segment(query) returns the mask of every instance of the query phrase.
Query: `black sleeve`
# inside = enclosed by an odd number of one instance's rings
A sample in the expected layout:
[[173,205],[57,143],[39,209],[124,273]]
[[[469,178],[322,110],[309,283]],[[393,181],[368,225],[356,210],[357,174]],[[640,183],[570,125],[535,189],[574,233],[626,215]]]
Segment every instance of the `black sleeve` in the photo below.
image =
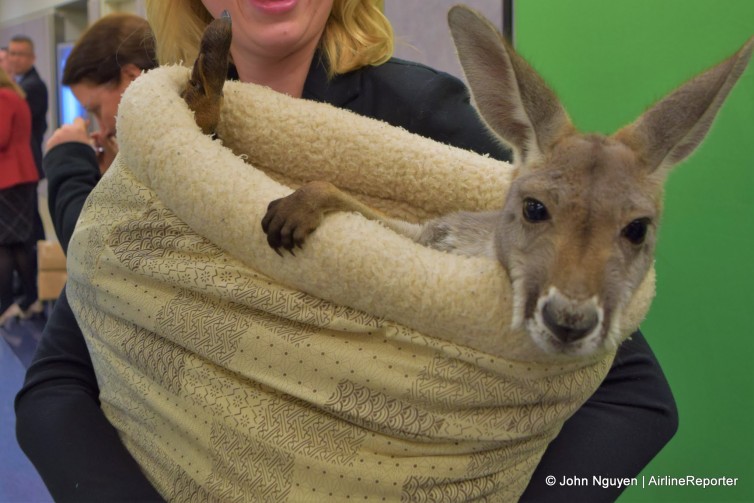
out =
[[439,73],[427,81],[420,91],[424,103],[410,119],[408,130],[443,143],[484,155],[488,155],[496,159],[511,162],[512,158],[511,150],[494,134],[487,128],[470,102],[470,96],[466,87],[461,81],[447,74]]
[[[16,398],[16,433],[19,444],[36,468],[55,501],[161,501],[161,497],[145,477],[100,408],[98,384],[85,340],[68,302],[64,290],[53,309],[32,362],[27,371],[24,385]],[[50,208],[57,235],[66,249],[86,198],[99,180],[99,169],[92,149],[87,144],[67,143],[51,149],[43,161],[49,180],[48,192]]]
[[359,114],[381,120],[415,134],[446,144],[505,161],[511,161],[511,150],[486,128],[476,111],[471,105],[468,90],[461,80],[444,72],[439,72],[420,64],[394,59],[385,64],[363,70],[362,76],[361,91],[358,98],[342,106]]
[[43,168],[48,179],[48,204],[57,236],[66,251],[77,221],[87,197],[96,185],[100,177],[99,168],[94,150],[87,144],[75,142],[69,142],[55,146],[43,158]]
[[16,399],[16,434],[19,445],[35,466],[55,501],[163,501],[160,496],[147,480],[136,462],[122,444],[116,431],[104,416],[98,400],[99,391],[91,360],[82,335],[63,291],[47,323],[32,363],[27,372],[24,385]]

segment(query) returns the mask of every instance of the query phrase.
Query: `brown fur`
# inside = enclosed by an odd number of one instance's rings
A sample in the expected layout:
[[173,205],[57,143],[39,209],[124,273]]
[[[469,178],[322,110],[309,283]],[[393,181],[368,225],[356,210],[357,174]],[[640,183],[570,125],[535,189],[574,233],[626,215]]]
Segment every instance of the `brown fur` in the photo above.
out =
[[214,135],[219,121],[223,95],[222,88],[227,77],[231,37],[231,18],[225,10],[222,16],[210,23],[203,36],[198,57],[193,66],[191,76],[181,94],[191,110],[195,111],[195,119],[204,134]]

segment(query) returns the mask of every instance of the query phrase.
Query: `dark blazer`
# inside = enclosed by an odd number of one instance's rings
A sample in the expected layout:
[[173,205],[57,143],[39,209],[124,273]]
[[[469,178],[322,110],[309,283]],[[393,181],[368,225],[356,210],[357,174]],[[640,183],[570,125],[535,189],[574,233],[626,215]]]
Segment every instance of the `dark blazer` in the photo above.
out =
[[[55,500],[107,501],[113,499],[147,501],[160,500],[160,496],[148,482],[99,407],[97,381],[84,338],[63,292],[57,301],[16,402],[17,436],[20,446],[35,465]],[[675,403],[660,368],[640,332],[620,348],[616,362],[599,391],[568,421],[543,458],[522,499],[538,501],[615,500],[621,490],[607,490],[597,486],[572,488],[546,485],[546,476],[605,473],[618,477],[634,477],[673,435],[677,426]],[[316,57],[305,84],[303,96],[388,122],[423,136],[505,160],[510,158],[510,152],[489,134],[469,103],[469,95],[463,83],[456,78],[421,65],[393,59],[380,66],[368,67],[328,80],[324,66]],[[49,202],[56,230],[63,246],[67,245],[83,202],[100,177],[93,149],[83,144],[61,144],[50,151],[44,159],[49,181]]]
[[32,128],[31,147],[38,173],[40,178],[44,178],[44,173],[42,169],[42,143],[48,126],[46,116],[48,109],[49,100],[47,87],[33,66],[27,73],[22,76],[18,82],[26,94],[26,99],[32,114]]
[[380,66],[371,66],[328,80],[325,64],[317,57],[305,83],[303,97],[350,110],[358,114],[378,119],[436,141],[490,156],[499,160],[512,161],[511,151],[496,139],[483,124],[474,108],[470,104],[470,96],[464,83],[455,77],[420,64],[393,58]]

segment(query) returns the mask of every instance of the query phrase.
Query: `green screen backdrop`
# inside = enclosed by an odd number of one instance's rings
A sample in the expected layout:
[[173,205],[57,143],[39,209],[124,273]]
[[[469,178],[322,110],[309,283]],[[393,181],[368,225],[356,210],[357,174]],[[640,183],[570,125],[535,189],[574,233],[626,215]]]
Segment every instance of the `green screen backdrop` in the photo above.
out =
[[[641,327],[661,363],[674,392],[679,410],[680,426],[676,436],[639,477],[639,484],[651,477],[737,477],[736,486],[706,488],[673,486],[629,487],[620,502],[754,501],[754,280],[754,61],[721,111],[705,143],[692,158],[676,168],[666,186],[665,209],[656,257],[657,295],[649,315]],[[644,109],[692,76],[734,53],[754,32],[754,0],[514,0],[514,37],[517,48],[554,87],[579,129],[610,133],[636,118]]]

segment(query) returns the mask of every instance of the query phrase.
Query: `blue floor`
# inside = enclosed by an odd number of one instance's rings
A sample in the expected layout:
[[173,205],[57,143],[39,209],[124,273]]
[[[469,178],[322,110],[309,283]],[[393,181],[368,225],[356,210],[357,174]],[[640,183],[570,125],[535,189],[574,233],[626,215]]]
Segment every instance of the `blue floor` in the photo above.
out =
[[32,465],[20,449],[15,438],[15,418],[13,403],[15,395],[22,385],[26,368],[31,360],[45,322],[44,316],[29,320],[12,322],[0,329],[0,503],[35,503],[52,502],[51,498],[43,483]]

